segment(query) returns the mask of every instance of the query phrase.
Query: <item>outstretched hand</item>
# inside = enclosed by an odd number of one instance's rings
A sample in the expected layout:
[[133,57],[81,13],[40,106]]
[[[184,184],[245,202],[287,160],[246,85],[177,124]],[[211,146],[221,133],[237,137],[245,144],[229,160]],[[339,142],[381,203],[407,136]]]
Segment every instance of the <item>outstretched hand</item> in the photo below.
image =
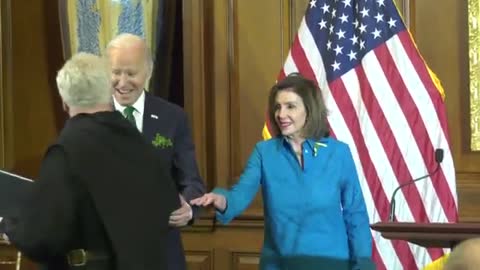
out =
[[225,210],[227,205],[226,198],[222,195],[214,193],[208,193],[206,194],[205,194],[201,197],[194,199],[190,201],[190,204],[204,207],[212,205],[218,210],[222,212]]

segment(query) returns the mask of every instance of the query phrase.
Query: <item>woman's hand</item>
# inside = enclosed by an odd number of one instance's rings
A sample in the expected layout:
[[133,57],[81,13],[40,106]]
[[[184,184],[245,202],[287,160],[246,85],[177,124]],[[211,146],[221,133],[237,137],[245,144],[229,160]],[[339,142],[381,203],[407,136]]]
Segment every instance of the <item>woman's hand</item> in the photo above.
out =
[[203,206],[203,207],[207,206],[212,205],[218,210],[221,212],[225,211],[225,210],[227,206],[226,198],[222,195],[214,193],[209,193],[205,194],[201,197],[191,200],[190,203],[192,205]]

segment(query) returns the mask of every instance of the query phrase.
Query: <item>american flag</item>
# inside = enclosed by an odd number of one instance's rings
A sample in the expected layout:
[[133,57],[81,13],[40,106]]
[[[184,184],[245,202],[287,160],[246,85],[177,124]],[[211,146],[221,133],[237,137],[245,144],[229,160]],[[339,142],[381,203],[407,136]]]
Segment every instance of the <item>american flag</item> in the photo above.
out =
[[[454,166],[450,149],[442,87],[421,57],[392,0],[311,0],[283,68],[279,75],[280,79],[293,72],[298,72],[318,83],[329,112],[328,120],[334,137],[349,144],[354,156],[371,223],[388,220],[390,196],[395,188],[400,184],[433,171],[436,167],[435,149],[442,148],[445,154],[440,170],[433,176],[401,190],[396,197],[397,221],[434,222],[457,222],[457,201]],[[445,253],[442,249],[427,249],[402,241],[388,241],[375,232],[371,232],[374,240],[372,255],[378,269],[420,269]],[[271,135],[268,122],[263,132],[266,138]]]

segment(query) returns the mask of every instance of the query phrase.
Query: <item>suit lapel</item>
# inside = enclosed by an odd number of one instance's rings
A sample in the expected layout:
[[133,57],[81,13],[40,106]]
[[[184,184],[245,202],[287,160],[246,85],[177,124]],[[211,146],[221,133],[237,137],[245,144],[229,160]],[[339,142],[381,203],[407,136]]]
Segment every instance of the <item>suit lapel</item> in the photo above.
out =
[[[152,100],[149,94],[146,93],[143,120],[143,128],[142,132],[147,140],[151,140],[154,136],[155,133],[156,123],[158,120],[158,115],[154,113],[153,108],[156,106],[152,106]],[[153,116],[157,116],[156,118]]]

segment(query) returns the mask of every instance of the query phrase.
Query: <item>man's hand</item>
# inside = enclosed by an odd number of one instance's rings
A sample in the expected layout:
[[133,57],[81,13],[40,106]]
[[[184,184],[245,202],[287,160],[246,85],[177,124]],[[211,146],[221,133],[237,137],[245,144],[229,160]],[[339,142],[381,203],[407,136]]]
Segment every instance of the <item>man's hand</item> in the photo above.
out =
[[172,226],[177,227],[181,227],[187,225],[190,220],[191,220],[193,216],[193,212],[191,207],[190,206],[185,200],[182,195],[179,195],[181,203],[181,207],[178,209],[172,212],[169,218],[169,225]]
[[8,244],[10,244],[8,236],[5,234],[0,234],[0,241],[2,241],[2,240],[6,242]]
[[0,240],[6,241],[8,244],[9,242],[8,236],[4,233],[4,228],[3,228],[5,224],[3,222],[2,224],[2,219],[4,218],[0,217]]

